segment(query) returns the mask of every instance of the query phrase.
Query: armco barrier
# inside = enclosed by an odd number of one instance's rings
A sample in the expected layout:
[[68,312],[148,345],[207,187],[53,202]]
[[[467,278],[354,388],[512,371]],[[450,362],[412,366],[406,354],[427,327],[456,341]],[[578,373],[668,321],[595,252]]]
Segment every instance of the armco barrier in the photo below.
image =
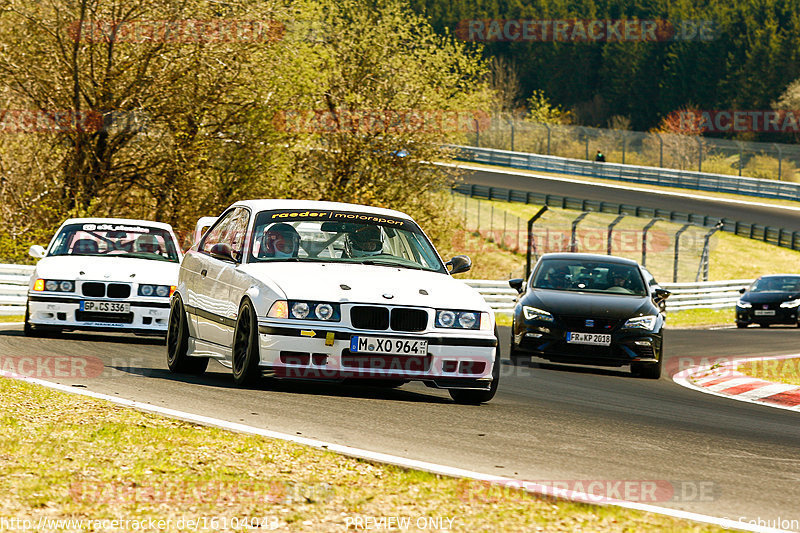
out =
[[24,265],[0,265],[0,316],[19,315],[24,314],[28,281],[35,267]]
[[[700,214],[689,213],[604,201],[582,199],[557,195],[470,184],[461,184],[453,187],[453,191],[470,197],[511,202],[518,202],[567,209],[605,213],[621,214],[652,219],[657,218],[672,222],[689,223],[711,228],[720,220],[716,217]],[[800,251],[800,232],[776,227],[753,224],[722,218],[722,230],[740,236]]]
[[767,198],[794,200],[800,200],[800,184],[762,179],[653,167],[649,167],[612,163],[606,163],[511,151],[457,145],[452,147],[455,151],[458,160],[516,168],[631,182],[642,184],[707,191],[730,193]]
[[[733,308],[740,295],[739,290],[750,285],[753,280],[729,280],[723,281],[688,283],[663,283],[662,287],[672,292],[667,301],[666,312],[690,309],[712,309]],[[467,284],[480,292],[488,304],[498,313],[512,313],[518,293],[510,287],[507,281],[487,280],[463,280]]]
[[[661,285],[673,293],[667,301],[667,310],[733,307],[739,296],[739,289],[748,286],[753,280],[730,280],[693,283],[666,283]],[[20,315],[24,313],[28,282],[34,267],[25,265],[0,265],[0,315]],[[478,290],[490,306],[497,312],[509,313],[513,310],[517,295],[516,291],[509,286],[507,281],[489,280],[463,280],[466,284]]]

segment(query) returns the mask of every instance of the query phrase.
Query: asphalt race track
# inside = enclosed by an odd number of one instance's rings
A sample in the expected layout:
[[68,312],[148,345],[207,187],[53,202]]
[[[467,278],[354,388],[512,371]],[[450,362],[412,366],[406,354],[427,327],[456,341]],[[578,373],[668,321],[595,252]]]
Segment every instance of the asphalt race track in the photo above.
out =
[[[612,182],[617,188],[610,189],[600,184],[590,182],[562,181],[573,178],[564,177],[560,179],[520,174],[513,174],[514,170],[509,168],[507,172],[497,172],[490,170],[466,171],[463,176],[464,183],[573,197],[588,200],[605,201],[637,206],[664,209],[730,219],[736,221],[776,227],[794,231],[800,230],[800,207],[783,209],[775,205],[752,205],[763,200],[755,196],[740,203],[721,202],[713,199],[692,198],[684,195],[683,191],[675,189],[681,196],[676,196],[645,192],[635,189],[626,189],[626,182]],[[704,191],[689,191],[688,195],[707,196]]]
[[[491,403],[474,407],[452,404],[447,393],[412,383],[395,390],[304,382],[264,382],[256,389],[235,388],[228,370],[211,361],[208,374],[198,379],[171,375],[166,368],[165,348],[157,340],[119,335],[65,334],[60,338],[27,339],[18,325],[0,324],[0,361],[10,357],[50,358],[57,356],[83,357],[102,364],[102,373],[95,377],[51,380],[85,387],[92,391],[364,449],[530,481],[631,480],[670,482],[677,492],[669,501],[645,501],[652,504],[734,519],[800,520],[797,498],[800,475],[800,413],[716,397],[680,387],[666,375],[657,381],[630,378],[626,369],[594,369],[534,363],[517,368],[504,364],[500,392]],[[670,330],[665,333],[667,352],[665,366],[675,373],[680,357],[746,356],[797,353],[800,330],[774,327],[769,329]],[[508,346],[508,328],[501,328],[502,346]]]

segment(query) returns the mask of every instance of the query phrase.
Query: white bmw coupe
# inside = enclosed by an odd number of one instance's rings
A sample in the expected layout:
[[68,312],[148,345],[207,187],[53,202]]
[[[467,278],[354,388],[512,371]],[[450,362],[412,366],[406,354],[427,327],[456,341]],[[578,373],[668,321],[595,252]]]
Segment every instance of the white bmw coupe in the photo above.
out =
[[38,245],[30,247],[30,255],[39,259],[29,285],[24,328],[25,334],[31,336],[68,330],[125,331],[143,334],[165,335],[171,297],[177,283],[179,265],[182,255],[171,225],[141,220],[106,218],[76,218],[65,220],[46,249]]
[[293,200],[254,200],[238,202],[228,208],[186,254],[181,264],[177,289],[172,297],[167,340],[168,367],[174,372],[201,374],[211,358],[230,368],[237,384],[250,384],[265,375],[280,378],[339,380],[359,378],[387,386],[398,386],[413,379],[431,387],[447,389],[455,402],[475,404],[490,400],[497,390],[500,364],[493,312],[478,292],[450,275],[470,270],[470,259],[459,255],[444,264],[427,237],[410,217],[397,211],[341,203]]

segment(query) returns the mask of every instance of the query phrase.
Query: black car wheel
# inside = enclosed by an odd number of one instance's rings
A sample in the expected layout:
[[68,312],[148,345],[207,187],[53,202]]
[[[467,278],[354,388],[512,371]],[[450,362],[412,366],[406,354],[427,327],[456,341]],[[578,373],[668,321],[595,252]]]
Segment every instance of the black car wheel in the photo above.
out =
[[631,363],[631,372],[634,376],[647,379],[660,379],[662,367],[662,358],[656,363]]
[[168,327],[166,339],[168,368],[172,372],[199,375],[204,373],[208,364],[208,358],[188,356],[188,342],[189,334],[186,313],[180,297],[176,296],[173,300],[168,321]]
[[259,365],[260,359],[258,341],[258,328],[255,311],[252,304],[249,300],[245,300],[240,307],[235,329],[232,351],[232,366],[234,381],[240,386],[251,385],[257,382],[261,376]]
[[768,323],[761,323],[760,322],[759,327],[766,328],[770,327]]
[[501,354],[499,336],[495,328],[495,336],[497,341],[495,357],[492,369],[493,380],[488,390],[449,389],[449,393],[452,399],[457,403],[467,405],[476,405],[490,401],[495,395],[499,385],[501,358]]
[[512,322],[511,334],[511,338],[509,348],[509,358],[513,366],[519,366],[524,363],[530,362],[531,356],[517,350],[515,346],[514,340],[515,322]]
[[24,319],[23,334],[27,337],[54,337],[61,333],[61,328],[45,326],[35,326],[30,323],[30,315],[28,307],[26,303],[26,309]]
[[[737,322],[736,325],[737,328],[745,328],[749,325],[747,323]],[[800,327],[800,323],[798,323],[798,327]]]

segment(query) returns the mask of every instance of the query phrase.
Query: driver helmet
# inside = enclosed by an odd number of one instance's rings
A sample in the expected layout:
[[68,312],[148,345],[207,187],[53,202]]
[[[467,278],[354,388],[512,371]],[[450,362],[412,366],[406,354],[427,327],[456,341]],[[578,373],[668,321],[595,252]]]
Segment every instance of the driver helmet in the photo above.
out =
[[299,250],[300,237],[295,228],[288,224],[284,223],[276,223],[264,230],[261,241],[261,250],[259,255],[263,257],[284,258],[296,257]]
[[147,234],[143,234],[138,236],[135,241],[134,248],[135,252],[150,253],[158,253],[159,249],[158,241],[155,236]]
[[382,251],[383,247],[383,234],[379,226],[363,225],[347,234],[345,237],[345,250],[349,257],[362,257],[379,255]]

